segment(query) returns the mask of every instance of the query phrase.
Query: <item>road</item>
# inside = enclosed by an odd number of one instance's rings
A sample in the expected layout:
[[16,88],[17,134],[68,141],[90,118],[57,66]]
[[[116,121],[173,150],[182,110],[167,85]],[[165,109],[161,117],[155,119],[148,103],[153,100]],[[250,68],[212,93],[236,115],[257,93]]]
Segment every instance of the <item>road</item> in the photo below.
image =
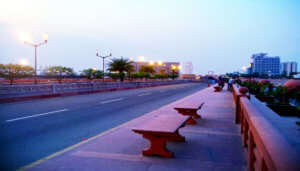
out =
[[190,83],[186,84],[182,84],[148,88],[119,91],[92,94],[53,98],[2,104],[0,104],[0,130],[1,170],[14,170],[35,161],[75,144],[83,140],[101,133],[144,114],[195,92],[204,88],[207,84],[195,83]]

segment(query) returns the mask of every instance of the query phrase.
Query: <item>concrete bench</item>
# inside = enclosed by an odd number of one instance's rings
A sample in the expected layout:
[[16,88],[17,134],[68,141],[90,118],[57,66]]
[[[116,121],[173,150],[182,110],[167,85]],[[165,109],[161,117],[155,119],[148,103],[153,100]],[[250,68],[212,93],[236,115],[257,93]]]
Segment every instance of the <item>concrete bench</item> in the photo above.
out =
[[215,89],[214,92],[220,92],[222,89],[223,88],[219,86],[215,86],[214,89]]
[[150,147],[147,149],[143,150],[142,154],[147,156],[158,155],[164,157],[171,158],[174,156],[172,152],[168,151],[166,147],[166,142],[169,141],[185,142],[185,137],[181,136],[178,131],[180,128],[184,126],[186,122],[191,116],[187,116],[177,115],[173,113],[169,113],[171,114],[161,114],[155,117],[147,122],[140,125],[132,129],[135,133],[142,134],[144,138],[148,139],[150,142]]
[[198,123],[193,119],[200,118],[201,118],[201,116],[197,114],[197,111],[201,109],[204,104],[204,102],[203,102],[200,104],[197,99],[189,99],[180,104],[176,107],[174,109],[178,111],[178,113],[182,114],[183,115],[191,116],[189,120],[188,119],[187,124],[191,124],[192,125]]

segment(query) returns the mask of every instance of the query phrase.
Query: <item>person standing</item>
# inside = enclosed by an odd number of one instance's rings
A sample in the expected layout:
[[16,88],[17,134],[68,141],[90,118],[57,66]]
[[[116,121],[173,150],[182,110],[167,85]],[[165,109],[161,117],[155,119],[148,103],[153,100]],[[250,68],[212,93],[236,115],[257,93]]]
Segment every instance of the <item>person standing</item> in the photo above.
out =
[[232,89],[232,85],[234,81],[231,77],[228,82],[228,90],[231,90]]

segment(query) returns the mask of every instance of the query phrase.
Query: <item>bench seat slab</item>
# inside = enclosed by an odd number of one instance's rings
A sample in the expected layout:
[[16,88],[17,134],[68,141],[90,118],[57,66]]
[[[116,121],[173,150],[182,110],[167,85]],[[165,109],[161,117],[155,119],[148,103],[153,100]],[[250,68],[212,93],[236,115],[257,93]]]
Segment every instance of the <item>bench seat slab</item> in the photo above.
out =
[[192,116],[192,119],[191,117],[187,122],[187,124],[192,124],[192,125],[197,123],[193,118],[198,119],[196,118],[201,118],[201,116],[197,114],[197,111],[200,109],[196,108],[185,108],[175,107],[174,109],[178,111],[178,113],[179,113],[183,115]]

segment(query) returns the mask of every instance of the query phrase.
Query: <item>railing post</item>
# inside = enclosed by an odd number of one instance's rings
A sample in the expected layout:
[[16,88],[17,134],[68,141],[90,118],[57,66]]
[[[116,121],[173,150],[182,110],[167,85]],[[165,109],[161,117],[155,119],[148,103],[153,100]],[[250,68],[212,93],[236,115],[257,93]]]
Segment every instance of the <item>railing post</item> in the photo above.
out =
[[250,130],[249,131],[249,138],[248,153],[249,169],[249,171],[254,171],[255,169],[255,160],[254,147],[255,143],[254,145],[254,139],[252,134]]
[[235,122],[236,124],[240,123],[240,99],[241,97],[245,97],[249,98],[249,95],[245,94],[248,92],[248,89],[244,87],[240,88],[239,89],[239,93],[241,94],[236,94],[236,99],[237,97],[236,102],[235,106],[236,104],[235,110],[236,108],[235,113]]

